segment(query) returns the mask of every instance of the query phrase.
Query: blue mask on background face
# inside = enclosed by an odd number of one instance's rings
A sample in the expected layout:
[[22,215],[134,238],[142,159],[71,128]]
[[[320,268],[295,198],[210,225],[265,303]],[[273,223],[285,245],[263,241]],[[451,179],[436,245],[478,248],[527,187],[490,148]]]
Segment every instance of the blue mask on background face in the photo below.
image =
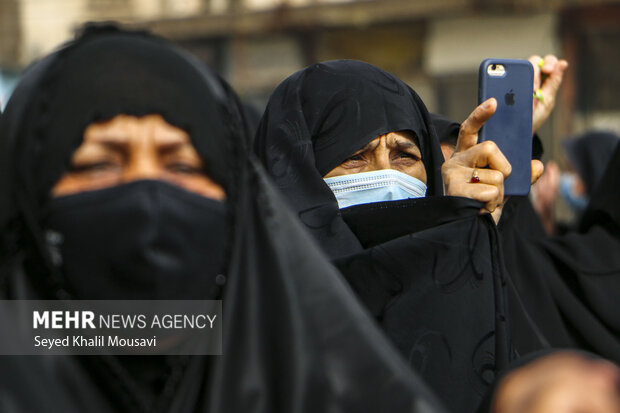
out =
[[423,182],[416,178],[392,169],[380,170],[340,176],[323,179],[333,192],[341,209],[351,206],[356,205],[378,202],[402,200],[412,198],[420,198],[425,196],[427,187]]
[[575,184],[576,178],[573,173],[563,173],[560,178],[559,192],[562,197],[572,209],[579,213],[583,212],[586,208],[588,204],[589,200],[586,195],[576,195],[573,189]]

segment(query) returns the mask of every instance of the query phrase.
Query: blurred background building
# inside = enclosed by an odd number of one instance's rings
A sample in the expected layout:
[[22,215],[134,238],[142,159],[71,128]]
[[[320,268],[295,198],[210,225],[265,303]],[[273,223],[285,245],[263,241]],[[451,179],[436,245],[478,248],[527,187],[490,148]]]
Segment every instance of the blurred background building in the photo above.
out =
[[606,128],[620,132],[620,35],[620,0],[610,0],[280,0],[0,0],[0,98],[4,103],[20,72],[28,63],[48,52],[72,36],[82,22],[96,20],[118,20],[136,27],[148,28],[188,48],[225,76],[245,100],[261,110],[274,87],[288,75],[314,62],[342,58],[360,59],[377,65],[397,75],[417,90],[431,110],[442,113],[456,120],[463,120],[477,103],[477,70],[480,62],[487,57],[526,58],[530,55],[553,53],[566,58],[571,63],[554,116],[542,131],[547,159],[559,157],[559,140],[569,134],[592,128]]

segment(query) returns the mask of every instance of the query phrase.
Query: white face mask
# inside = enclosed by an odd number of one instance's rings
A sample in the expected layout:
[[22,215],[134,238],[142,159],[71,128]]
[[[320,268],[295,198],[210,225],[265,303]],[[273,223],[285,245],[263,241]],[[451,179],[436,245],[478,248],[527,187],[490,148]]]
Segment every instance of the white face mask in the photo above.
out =
[[420,198],[425,196],[427,187],[423,182],[416,178],[392,169],[381,170],[345,175],[323,179],[333,192],[341,209],[351,206],[369,203],[400,200],[412,198]]

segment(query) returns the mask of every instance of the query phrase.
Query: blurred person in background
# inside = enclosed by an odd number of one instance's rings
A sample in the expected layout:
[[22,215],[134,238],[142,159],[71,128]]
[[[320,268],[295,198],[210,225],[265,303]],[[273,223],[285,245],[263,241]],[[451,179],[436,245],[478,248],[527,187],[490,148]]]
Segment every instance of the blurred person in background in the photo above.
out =
[[[527,311],[527,317],[517,322],[536,324],[539,334],[549,346],[559,348],[568,347],[586,349],[620,364],[620,323],[617,293],[620,289],[620,231],[620,199],[616,188],[620,186],[620,146],[616,145],[599,183],[589,197],[589,201],[574,230],[566,233],[549,236],[548,232],[553,225],[547,220],[547,229],[528,197],[511,197],[504,209],[501,221],[498,226],[505,264],[510,274],[509,281],[518,295],[508,297],[508,301],[518,301]],[[537,200],[554,198],[553,190],[559,183],[559,170],[552,167],[543,183],[549,188]],[[540,341],[530,336],[514,336],[521,349],[535,349]]]
[[556,162],[550,161],[547,165],[547,169],[541,179],[534,187],[534,207],[540,216],[546,229],[549,234],[562,234],[577,226],[577,223],[556,223],[554,219],[554,211],[558,193],[574,214],[577,222],[585,210],[591,197],[597,188],[616,148],[620,139],[617,135],[611,132],[599,131],[591,131],[563,141],[562,145],[568,166],[568,171],[562,173]]

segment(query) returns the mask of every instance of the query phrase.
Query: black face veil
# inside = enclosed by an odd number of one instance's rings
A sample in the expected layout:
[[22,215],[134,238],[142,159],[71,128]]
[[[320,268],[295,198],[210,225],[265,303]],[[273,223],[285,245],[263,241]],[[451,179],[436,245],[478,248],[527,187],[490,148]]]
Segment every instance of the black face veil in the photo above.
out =
[[142,33],[129,33],[113,28],[96,28],[30,68],[16,90],[0,123],[0,221],[3,247],[0,251],[0,292],[3,299],[42,298],[50,287],[46,281],[53,276],[39,220],[49,201],[50,188],[68,166],[71,154],[80,143],[85,125],[123,113],[134,115],[160,113],[168,122],[186,130],[206,164],[208,174],[226,188],[232,218],[230,248],[223,299],[224,315],[223,357],[175,358],[164,376],[165,391],[152,392],[127,372],[128,364],[106,356],[90,357],[4,357],[0,365],[0,410],[5,411],[145,411],[281,412],[354,411],[434,412],[442,411],[422,384],[415,379],[362,310],[339,275],[325,259],[314,242],[300,227],[257,163],[247,153],[247,133],[237,98],[219,77],[165,41]]
[[413,131],[418,140],[427,176],[427,196],[442,195],[441,166],[443,160],[435,132],[425,106],[417,94],[409,87],[394,76],[368,63],[349,60],[338,60],[313,65],[287,78],[271,96],[256,137],[255,150],[278,185],[286,195],[303,222],[325,248],[336,256],[359,250],[359,242],[342,220],[336,199],[322,177],[345,160],[351,154],[382,134],[403,130]]

